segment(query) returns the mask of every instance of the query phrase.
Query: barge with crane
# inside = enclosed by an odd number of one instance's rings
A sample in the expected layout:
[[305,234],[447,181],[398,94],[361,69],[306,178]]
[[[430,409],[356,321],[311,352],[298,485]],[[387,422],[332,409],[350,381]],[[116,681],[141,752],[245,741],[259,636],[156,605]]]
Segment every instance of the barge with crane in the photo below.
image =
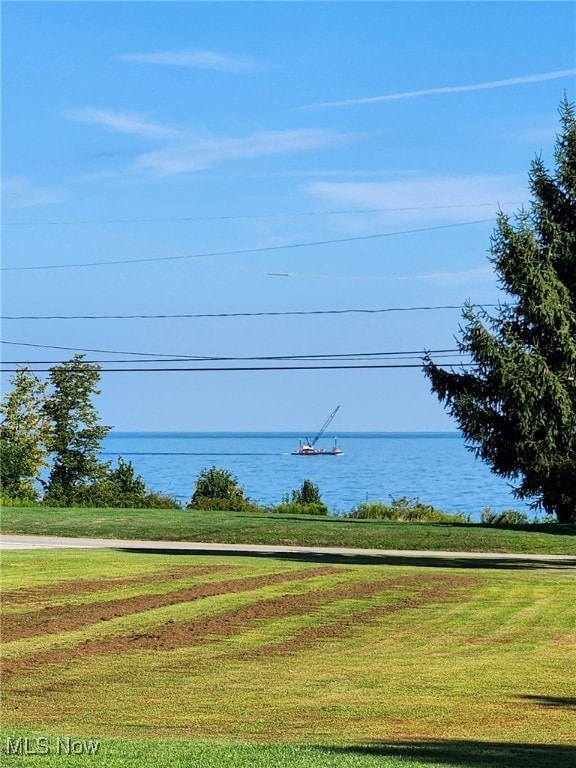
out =
[[316,435],[312,440],[308,438],[300,442],[298,449],[292,451],[292,455],[301,456],[335,456],[342,455],[344,451],[338,446],[337,437],[331,449],[317,448],[317,442],[324,433],[332,421],[341,406],[337,406],[335,410],[330,414]]

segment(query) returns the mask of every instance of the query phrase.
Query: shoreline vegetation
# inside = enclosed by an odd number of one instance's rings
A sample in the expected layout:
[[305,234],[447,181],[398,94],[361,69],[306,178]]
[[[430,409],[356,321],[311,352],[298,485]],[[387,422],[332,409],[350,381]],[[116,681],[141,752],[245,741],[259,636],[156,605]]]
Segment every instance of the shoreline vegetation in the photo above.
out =
[[[417,522],[471,523],[474,515],[469,512],[445,512],[416,498],[390,496],[390,503],[379,500],[359,502],[346,511],[331,511],[322,499],[319,487],[306,478],[300,487],[282,494],[281,501],[275,504],[266,504],[247,496],[237,477],[229,470],[213,466],[202,469],[196,478],[192,495],[183,505],[179,499],[167,492],[149,489],[130,461],[118,456],[116,469],[112,469],[109,464],[104,466],[100,475],[91,481],[83,480],[72,484],[66,497],[55,497],[49,492],[40,493],[36,487],[25,493],[10,493],[0,487],[0,507],[40,507],[53,508],[68,507],[154,509],[191,509],[308,515],[332,515],[342,518],[391,520]],[[492,525],[543,523],[556,522],[552,515],[541,516],[535,514],[531,521],[526,513],[513,509],[506,509],[498,512],[489,507],[480,510],[480,522]]]

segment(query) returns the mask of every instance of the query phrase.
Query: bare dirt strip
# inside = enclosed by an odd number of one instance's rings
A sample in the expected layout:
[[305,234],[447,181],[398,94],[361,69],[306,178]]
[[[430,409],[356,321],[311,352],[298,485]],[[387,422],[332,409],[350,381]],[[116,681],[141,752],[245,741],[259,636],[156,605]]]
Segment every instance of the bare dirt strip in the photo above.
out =
[[216,565],[194,566],[186,565],[131,577],[109,577],[97,579],[64,580],[48,586],[36,587],[22,587],[2,592],[2,603],[4,607],[19,607],[29,602],[40,602],[55,598],[86,595],[128,586],[137,586],[174,580],[191,579],[213,573],[233,570],[237,570],[238,566],[220,564]]
[[[256,589],[265,586],[290,582],[333,573],[340,569],[324,566],[291,572],[197,584],[192,586],[173,590],[167,593],[140,595],[100,602],[51,606],[23,613],[5,615],[2,621],[2,638],[4,642],[47,634],[61,633],[95,623],[180,603],[191,602],[201,598]],[[191,577],[205,574],[208,569],[192,569]],[[181,572],[178,579],[186,578]],[[166,577],[158,580],[167,581]],[[215,567],[211,572],[219,569]]]
[[[3,676],[52,664],[72,662],[90,657],[111,654],[166,650],[188,647],[239,634],[262,620],[308,614],[323,604],[338,600],[371,598],[376,600],[391,590],[405,587],[409,594],[362,609],[349,612],[345,618],[341,616],[328,618],[315,627],[303,630],[300,634],[282,643],[269,643],[255,650],[255,654],[287,653],[329,637],[341,637],[352,632],[354,628],[390,613],[419,607],[427,603],[447,602],[456,599],[477,580],[472,576],[421,574],[359,583],[301,594],[292,594],[261,600],[254,604],[233,609],[214,616],[208,616],[189,621],[168,621],[146,632],[86,641],[72,649],[54,650],[30,655],[25,658],[6,662],[3,666]],[[257,582],[254,587],[280,582],[277,575],[228,582],[226,592],[244,591],[248,582]],[[312,575],[311,570],[326,573],[327,569],[310,569],[283,576],[306,578]],[[140,610],[157,607],[143,598]]]

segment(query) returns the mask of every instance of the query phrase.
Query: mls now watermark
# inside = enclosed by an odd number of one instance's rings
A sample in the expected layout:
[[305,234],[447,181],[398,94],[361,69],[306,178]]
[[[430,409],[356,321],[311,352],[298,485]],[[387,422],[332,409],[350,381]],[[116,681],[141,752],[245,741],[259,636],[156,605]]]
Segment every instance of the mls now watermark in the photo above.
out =
[[6,737],[5,752],[6,756],[15,755],[21,756],[42,755],[51,755],[49,754],[76,756],[85,755],[94,756],[98,754],[100,747],[100,741],[75,739],[68,737],[40,737],[35,738],[23,737],[14,738]]

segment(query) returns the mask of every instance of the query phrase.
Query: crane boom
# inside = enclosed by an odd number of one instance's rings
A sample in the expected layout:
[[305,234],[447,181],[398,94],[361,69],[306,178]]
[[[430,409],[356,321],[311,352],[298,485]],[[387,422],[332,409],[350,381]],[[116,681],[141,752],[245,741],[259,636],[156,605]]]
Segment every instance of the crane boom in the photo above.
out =
[[322,435],[326,430],[340,408],[339,404],[335,409],[329,416],[326,420],[317,434],[308,444],[313,447]]

